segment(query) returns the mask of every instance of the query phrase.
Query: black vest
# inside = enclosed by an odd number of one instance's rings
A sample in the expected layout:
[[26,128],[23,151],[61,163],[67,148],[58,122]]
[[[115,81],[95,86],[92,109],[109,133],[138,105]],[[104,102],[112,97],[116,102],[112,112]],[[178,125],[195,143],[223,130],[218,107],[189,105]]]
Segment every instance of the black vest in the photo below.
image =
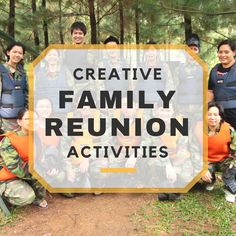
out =
[[2,88],[0,100],[0,117],[5,118],[17,118],[17,117],[19,110],[20,110],[26,106],[26,96],[27,88],[26,75],[23,71],[23,69],[20,69],[21,73],[22,73],[21,78],[20,80],[16,80],[12,78],[12,76],[8,70],[1,64],[0,65],[0,71],[2,83]]
[[228,73],[221,73],[217,72],[218,68],[220,64],[218,64],[212,69],[211,76],[211,80],[214,85],[213,94],[214,92],[214,100],[218,103],[222,105],[224,109],[229,109],[236,108],[236,62],[232,67]]

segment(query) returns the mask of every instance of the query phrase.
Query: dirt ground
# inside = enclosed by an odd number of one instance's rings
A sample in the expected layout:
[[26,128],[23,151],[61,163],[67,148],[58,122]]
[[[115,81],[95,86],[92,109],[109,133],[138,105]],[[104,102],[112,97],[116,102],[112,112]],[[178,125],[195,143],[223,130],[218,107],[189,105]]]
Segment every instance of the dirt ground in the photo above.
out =
[[70,199],[67,199],[58,194],[54,194],[47,197],[49,205],[48,209],[41,209],[35,206],[27,206],[20,215],[20,219],[16,220],[12,226],[7,225],[1,228],[2,233],[6,236],[18,235],[23,236],[62,236],[67,235],[71,236],[78,235],[87,236],[94,235],[98,236],[139,235],[139,231],[136,224],[131,219],[133,214],[139,210],[140,208],[156,198],[156,194],[103,194],[98,196],[94,196],[91,194],[87,194]]

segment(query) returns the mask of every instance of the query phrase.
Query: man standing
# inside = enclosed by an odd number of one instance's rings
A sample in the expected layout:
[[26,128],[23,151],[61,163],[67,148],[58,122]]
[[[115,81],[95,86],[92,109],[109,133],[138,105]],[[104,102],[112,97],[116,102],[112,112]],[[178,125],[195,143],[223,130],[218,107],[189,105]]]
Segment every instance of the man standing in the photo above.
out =
[[[86,26],[83,22],[79,21],[77,21],[73,23],[70,28],[71,38],[71,43],[69,43],[75,46],[85,44],[87,30]],[[80,65],[77,63],[83,63],[88,60],[87,56],[87,52],[84,52],[83,59],[82,61],[78,61],[78,57],[76,51],[70,52],[72,51],[66,51],[64,55],[63,62],[64,65],[67,70],[66,71],[68,75],[73,77],[73,74],[74,70]],[[82,87],[86,87],[88,83],[87,81],[80,81],[80,90]],[[77,93],[77,89],[74,84],[68,84],[71,85],[69,86],[74,88]]]
[[[178,110],[180,117],[183,116],[191,117],[190,119],[189,136],[183,136],[178,138],[175,143],[176,153],[172,159],[172,164],[176,172],[177,176],[177,182],[183,185],[187,184],[190,179],[192,178],[191,174],[193,169],[197,172],[201,170],[201,157],[199,154],[200,150],[199,147],[201,139],[201,135],[196,132],[196,128],[201,127],[202,125],[202,115],[197,112],[199,104],[199,96],[202,92],[202,89],[200,81],[201,77],[201,72],[197,66],[191,61],[187,61],[177,67],[176,72],[178,75],[178,89],[177,104]],[[195,53],[198,54],[200,53],[200,40],[197,34],[192,34],[186,41],[187,46]],[[168,200],[176,200],[182,197],[180,193],[159,193],[157,198],[161,201]],[[195,81],[199,79],[199,83]]]

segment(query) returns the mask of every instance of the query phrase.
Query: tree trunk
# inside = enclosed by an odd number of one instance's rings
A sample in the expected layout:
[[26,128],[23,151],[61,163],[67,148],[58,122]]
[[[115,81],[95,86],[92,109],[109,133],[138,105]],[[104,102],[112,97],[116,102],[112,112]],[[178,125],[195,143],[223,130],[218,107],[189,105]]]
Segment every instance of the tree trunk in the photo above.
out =
[[187,14],[184,14],[184,20],[185,34],[185,41],[189,38],[192,33],[191,17],[191,16]]
[[[48,29],[47,18],[47,12],[46,15],[46,20],[44,17],[43,23],[44,39],[45,48],[48,47],[49,43]],[[46,0],[42,0],[42,7],[45,11],[46,13]]]
[[63,30],[62,32],[63,29],[62,22],[62,5],[61,7],[62,0],[59,0],[59,29],[60,43],[63,44],[64,44]]
[[94,0],[88,0],[89,6],[90,23],[91,29],[91,42],[92,44],[96,44],[97,42],[96,24],[95,12],[94,7]]
[[[100,42],[100,21],[98,21],[97,24],[97,42]],[[97,15],[97,19],[101,18],[100,17],[100,9],[99,4],[97,4],[96,9]]]
[[119,0],[119,9],[120,25],[120,43],[123,44],[124,44],[124,19],[123,4],[123,0]]
[[[38,30],[37,27],[37,23],[35,23],[35,26],[33,30],[34,38],[34,43],[37,48],[38,50],[40,45]],[[36,7],[37,9],[36,4],[36,0],[32,0],[32,8],[33,16],[36,12]]]
[[8,28],[8,34],[12,37],[14,38],[15,36],[15,0],[10,0],[9,5],[9,13]]
[[139,11],[138,6],[138,2],[137,0],[135,7],[135,24],[136,38],[136,44],[139,44],[140,39],[139,26]]

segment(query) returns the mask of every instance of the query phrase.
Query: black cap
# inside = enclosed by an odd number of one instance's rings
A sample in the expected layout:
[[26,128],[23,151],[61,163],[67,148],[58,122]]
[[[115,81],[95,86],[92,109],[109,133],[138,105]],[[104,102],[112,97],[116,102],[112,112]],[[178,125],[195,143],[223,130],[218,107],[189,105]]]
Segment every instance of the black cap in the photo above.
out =
[[186,44],[189,46],[193,45],[198,47],[200,50],[200,40],[197,34],[193,34],[187,39]]

